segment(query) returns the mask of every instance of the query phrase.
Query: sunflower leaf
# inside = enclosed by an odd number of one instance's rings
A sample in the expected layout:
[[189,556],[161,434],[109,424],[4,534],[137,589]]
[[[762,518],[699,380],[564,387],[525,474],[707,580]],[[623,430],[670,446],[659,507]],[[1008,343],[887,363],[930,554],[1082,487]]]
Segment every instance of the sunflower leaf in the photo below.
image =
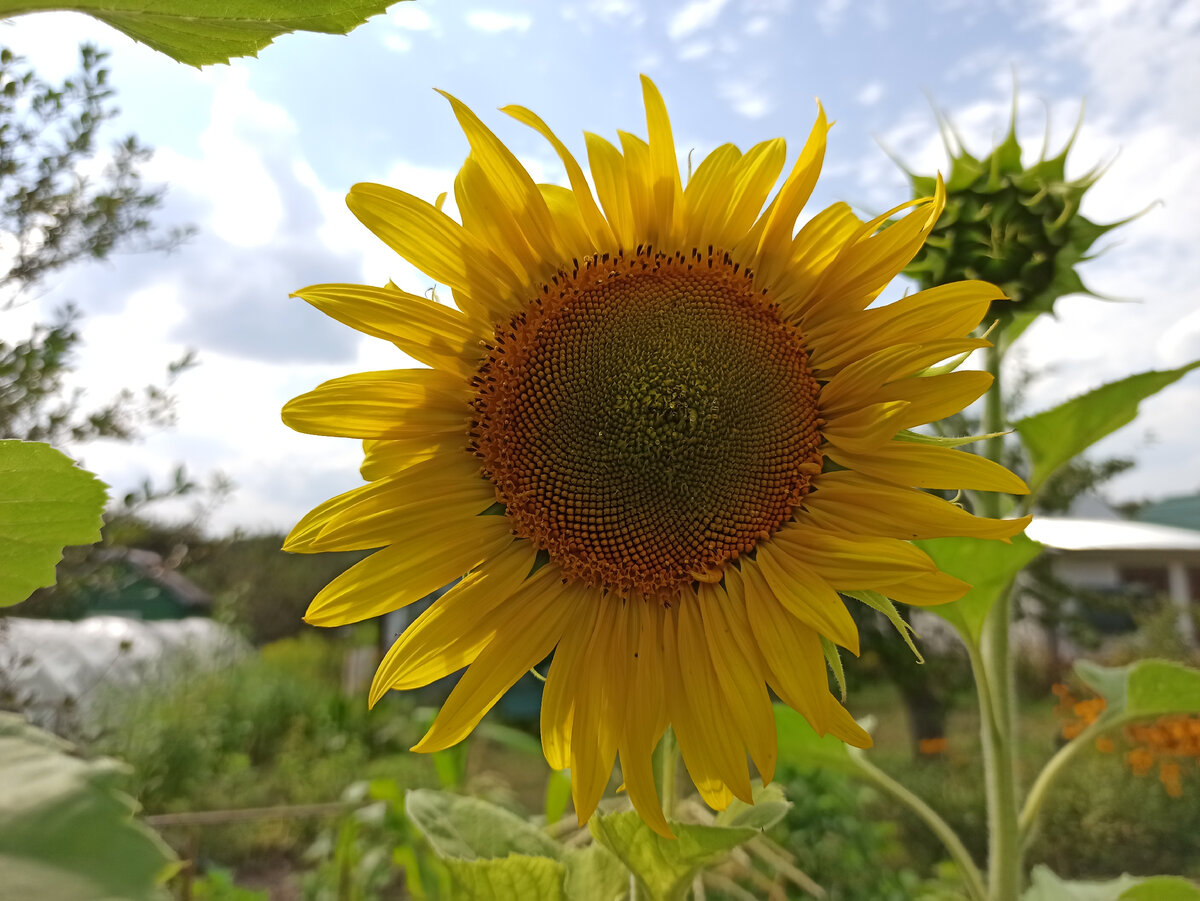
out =
[[1101,439],[1132,421],[1136,417],[1140,402],[1157,393],[1200,365],[1198,360],[1176,369],[1144,372],[1102,386],[1051,409],[1020,420],[1014,426],[1029,454],[1032,464],[1029,486],[1034,496],[1057,469]]
[[821,634],[820,639],[824,655],[828,665],[838,684],[842,702],[846,701],[847,689],[844,669],[837,646],[825,636]]
[[373,16],[384,12],[396,0],[226,0],[219,4],[198,4],[192,0],[0,0],[0,18],[39,11],[66,10],[88,14],[142,43],[180,62],[195,66],[229,62],[232,57],[254,56],[280,36],[297,30],[344,35]]
[[1200,713],[1200,671],[1171,661],[1153,658],[1140,660],[1120,668],[1104,667],[1085,660],[1078,661],[1074,668],[1079,677],[1104,698],[1107,704],[1105,715],[1120,715],[1124,719],[1173,714]]
[[1020,533],[1008,543],[970,537],[927,539],[914,542],[932,558],[940,570],[965,581],[974,587],[956,602],[928,607],[928,611],[947,619],[971,645],[978,645],[984,621],[993,605],[1005,594],[1016,575],[1041,552],[1043,547]]
[[1137,877],[1124,874],[1115,879],[1104,881],[1081,881],[1063,880],[1042,864],[1033,868],[1031,886],[1022,897],[1022,901],[1200,901],[1200,888],[1182,877],[1167,876]]
[[783,704],[774,704],[779,758],[792,764],[805,767],[822,766],[853,774],[859,772],[859,768],[845,743],[832,734],[819,735],[801,714]]
[[952,436],[940,436],[924,434],[909,430],[903,430],[896,435],[896,439],[921,444],[925,444],[943,447],[955,448],[994,437],[1001,437],[1011,433],[1006,431],[994,433],[956,437]]
[[684,898],[696,872],[723,857],[730,851],[759,834],[757,829],[671,823],[676,839],[665,839],[651,830],[635,811],[594,817],[588,823],[594,839],[611,851],[634,875],[639,887],[638,897],[658,901],[680,901]]
[[725,810],[718,813],[715,819],[716,824],[720,826],[752,828],[762,830],[770,828],[783,819],[793,805],[786,798],[782,789],[776,784],[764,786],[756,779],[753,788],[755,802],[751,805],[735,798]]
[[902,618],[894,603],[886,596],[878,592],[866,590],[856,591],[845,591],[841,592],[866,604],[884,615],[890,622],[906,643],[914,655],[918,663],[925,663],[923,657],[913,640],[915,633],[910,624]]
[[55,584],[55,569],[65,545],[91,544],[99,540],[102,514],[106,496],[106,486],[90,473],[77,467],[69,458],[46,444],[3,439],[0,443],[0,607],[24,601],[34,589]]
[[468,860],[448,858],[445,862],[456,890],[453,897],[481,901],[524,901],[535,898],[547,901],[563,901],[565,897],[563,886],[565,871],[562,863],[545,857],[514,854],[503,858]]
[[628,888],[629,872],[621,861],[603,845],[593,843],[584,848],[569,849],[564,859],[566,872],[564,887],[566,897],[572,901],[611,901],[615,898],[620,898]]
[[25,722],[20,716],[0,713],[0,830],[0,870],[4,875],[0,897],[36,899],[69,898],[84,901],[117,898],[139,901],[164,898],[160,884],[174,870],[175,855],[155,833],[132,819],[137,803],[114,788],[124,777],[125,767],[110,759],[85,760],[71,755],[69,744]]
[[536,827],[510,811],[478,799],[427,789],[413,789],[406,793],[405,811],[439,856],[447,860],[484,860],[504,858],[512,854],[546,857],[559,861],[565,849]]

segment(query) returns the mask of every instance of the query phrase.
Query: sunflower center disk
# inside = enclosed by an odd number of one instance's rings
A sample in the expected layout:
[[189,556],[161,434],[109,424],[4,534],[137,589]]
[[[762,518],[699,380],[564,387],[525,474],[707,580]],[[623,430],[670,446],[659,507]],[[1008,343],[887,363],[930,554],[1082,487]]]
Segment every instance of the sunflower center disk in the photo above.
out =
[[769,299],[724,255],[667,256],[640,249],[637,255],[589,258],[572,274],[560,274],[526,310],[500,326],[476,377],[472,447],[506,507],[515,532],[543,548],[568,576],[626,594],[634,590],[664,598],[694,579],[719,579],[723,565],[770,536],[807,492],[812,475],[820,470],[817,391],[798,332],[781,321]]

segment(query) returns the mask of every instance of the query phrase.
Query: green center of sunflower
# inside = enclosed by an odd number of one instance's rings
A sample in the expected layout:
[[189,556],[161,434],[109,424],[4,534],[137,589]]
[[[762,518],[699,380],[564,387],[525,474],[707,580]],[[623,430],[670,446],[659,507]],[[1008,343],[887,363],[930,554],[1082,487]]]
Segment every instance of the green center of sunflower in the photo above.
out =
[[516,533],[536,543],[569,576],[625,594],[633,591],[665,598],[692,580],[719,580],[723,566],[773,533],[807,492],[812,475],[820,471],[818,390],[797,331],[781,321],[765,292],[755,291],[751,277],[721,253],[666,256],[641,247],[635,256],[592,257],[570,274],[562,273],[523,311],[499,326],[476,377],[472,445],[485,476],[494,483]]

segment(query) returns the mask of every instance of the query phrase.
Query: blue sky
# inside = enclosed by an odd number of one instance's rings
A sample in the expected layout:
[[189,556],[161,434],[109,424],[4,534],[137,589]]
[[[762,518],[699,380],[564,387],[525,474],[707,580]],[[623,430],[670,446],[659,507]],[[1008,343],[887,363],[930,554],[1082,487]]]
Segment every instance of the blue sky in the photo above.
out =
[[[71,70],[80,40],[107,47],[125,130],[158,149],[146,174],[169,188],[160,222],[196,224],[198,236],[172,257],[122,256],[106,264],[79,266],[0,322],[8,335],[70,298],[89,314],[79,378],[98,399],[123,386],[146,384],[186,346],[196,347],[202,364],[179,381],[179,426],[131,447],[98,443],[75,450],[117,490],[183,462],[196,474],[219,467],[238,483],[237,494],[213,517],[213,528],[284,529],[310,506],[357,483],[355,443],[290,434],[279,422],[278,409],[288,398],[340,373],[406,364],[394,349],[325,320],[287,293],[314,281],[395,281],[418,292],[430,285],[356,223],[341,201],[354,181],[384,181],[430,199],[450,186],[467,148],[437,87],[456,93],[496,129],[540,181],[563,181],[562,169],[539,137],[494,110],[510,102],[532,107],[581,155],[584,128],[611,137],[618,128],[645,133],[637,74],[649,73],[665,95],[681,154],[784,135],[795,153],[811,126],[818,95],[836,124],[812,209],[843,198],[865,212],[880,212],[907,198],[905,178],[878,145],[881,141],[924,172],[946,163],[928,98],[950,113],[971,146],[984,152],[1006,127],[1013,74],[1019,79],[1021,141],[1036,154],[1050,113],[1053,148],[1066,138],[1083,97],[1089,110],[1073,156],[1077,174],[1099,161],[1114,160],[1084,210],[1103,222],[1164,202],[1118,234],[1116,246],[1081,271],[1092,289],[1138,303],[1066,299],[1057,320],[1038,323],[1022,341],[1027,364],[1051,370],[1030,389],[1030,412],[1133,371],[1176,365],[1200,357],[1200,103],[1200,4],[1119,0],[1022,0],[905,2],[829,0],[562,0],[536,3],[409,0],[344,37],[288,35],[253,59],[199,71],[172,62],[85,17],[69,14],[30,15],[6,26],[0,40],[55,78]],[[1143,419],[1100,447],[1099,452],[1134,454],[1141,465],[1111,484],[1119,499],[1200,490],[1200,377],[1193,376],[1143,407]]]

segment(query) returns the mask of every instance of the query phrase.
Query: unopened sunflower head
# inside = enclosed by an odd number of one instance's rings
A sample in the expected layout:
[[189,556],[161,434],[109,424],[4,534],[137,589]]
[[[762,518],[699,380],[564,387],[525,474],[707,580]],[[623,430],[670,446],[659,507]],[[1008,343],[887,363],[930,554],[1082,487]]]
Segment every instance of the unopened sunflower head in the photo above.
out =
[[[1074,267],[1087,260],[1095,241],[1130,218],[1107,224],[1094,223],[1080,213],[1084,196],[1106,170],[1100,164],[1075,180],[1066,179],[1067,158],[1082,123],[1082,110],[1075,132],[1057,154],[1025,167],[1016,131],[1016,94],[1006,138],[980,159],[968,152],[952,123],[943,118],[940,123],[950,163],[945,208],[922,249],[904,271],[925,288],[965,279],[985,279],[998,285],[1015,303],[998,304],[988,315],[1006,326],[1015,319],[1023,327],[1039,314],[1052,311],[1056,299],[1069,294],[1090,294]],[[915,195],[932,193],[937,178],[908,172]]]
[[287,404],[283,419],[299,431],[364,439],[366,484],[324,503],[296,525],[285,547],[300,552],[381,548],[324,588],[307,611],[310,623],[339,626],[397,609],[467,574],[404,632],[378,668],[370,700],[466,669],[418,750],[437,750],[461,741],[514,682],[553,652],[540,712],[543,749],[551,766],[571,769],[575,807],[582,822],[597,807],[618,756],[629,797],[653,829],[671,834],[656,795],[650,756],[669,724],[674,727],[686,766],[703,797],[716,808],[752,794],[746,754],[766,781],[775,768],[776,740],[769,688],[823,732],[863,747],[871,741],[829,690],[824,644],[858,651],[858,633],[839,591],[854,592],[877,606],[948,603],[967,591],[909,540],[959,534],[1006,540],[1026,523],[977,518],[921,489],[1026,490],[1019,478],[981,457],[911,439],[906,430],[960,410],[987,389],[991,377],[979,372],[927,373],[932,365],[986,344],[971,335],[999,291],[981,280],[949,285],[874,307],[876,297],[917,252],[943,209],[943,189],[866,223],[837,203],[796,226],[823,163],[827,126],[823,112],[778,190],[787,155],[780,138],[749,149],[719,146],[682,183],[666,108],[653,83],[643,80],[649,140],[621,132],[620,148],[592,134],[585,136],[593,191],[582,167],[539,117],[518,106],[504,110],[548,139],[571,186],[537,185],[504,144],[461,102],[448,98],[472,149],[453,186],[459,221],[402,190],[364,183],[351,189],[348,206],[380,239],[452,294],[451,306],[389,286],[317,285],[296,294],[355,329],[394,343],[425,367],[361,373],[329,382]]

